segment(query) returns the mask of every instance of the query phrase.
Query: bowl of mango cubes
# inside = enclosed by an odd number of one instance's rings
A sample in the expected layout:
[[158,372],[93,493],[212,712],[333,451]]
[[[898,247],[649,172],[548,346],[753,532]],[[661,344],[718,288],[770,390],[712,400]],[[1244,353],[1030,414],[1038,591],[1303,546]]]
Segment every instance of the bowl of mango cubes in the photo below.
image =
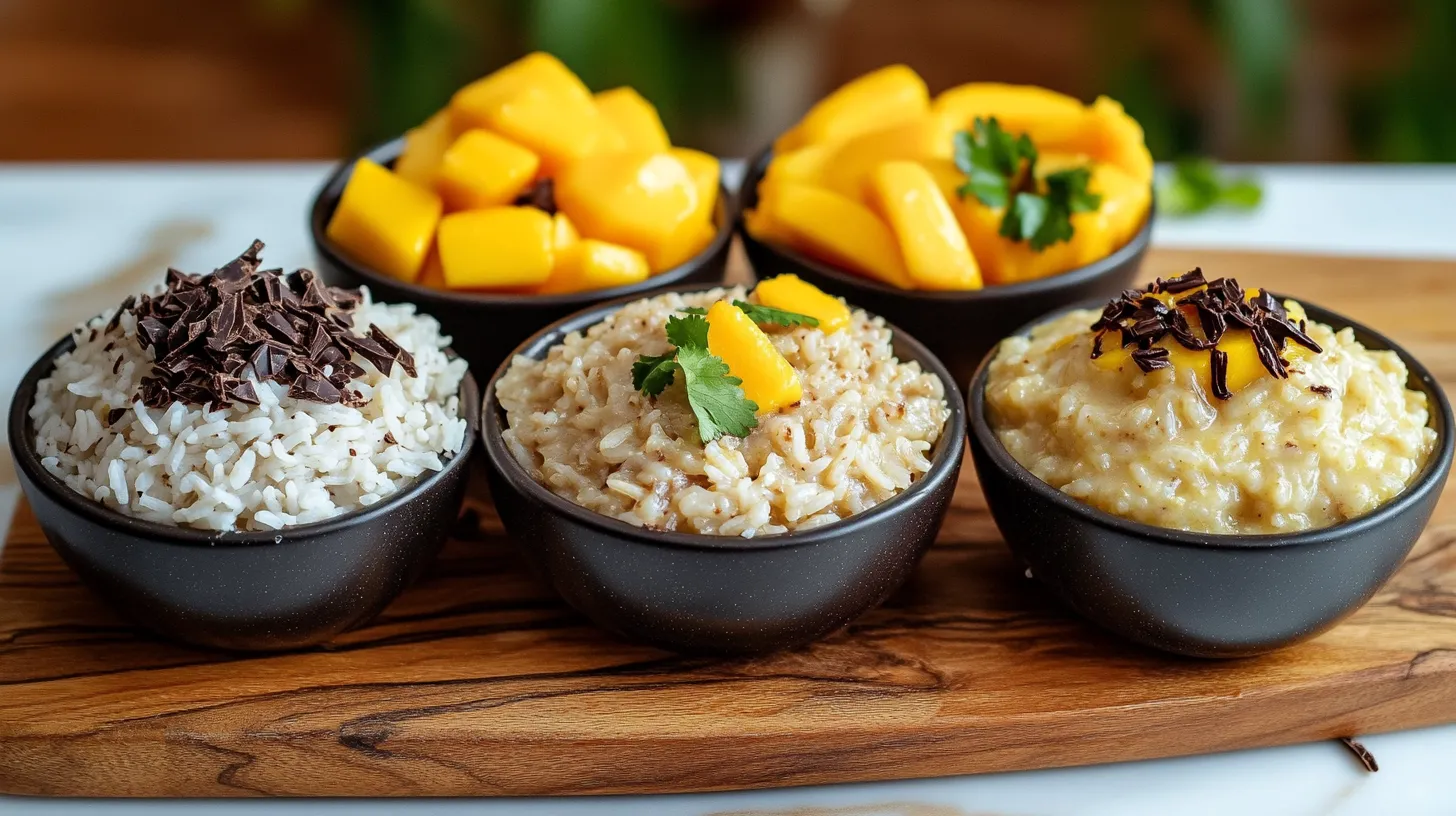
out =
[[472,369],[489,373],[522,341],[543,326],[596,302],[686,283],[715,283],[722,279],[735,216],[730,196],[722,189],[718,159],[706,153],[672,145],[653,105],[626,86],[593,94],[571,70],[550,54],[537,51],[459,89],[444,108],[407,133],[341,164],[314,198],[310,225],[322,276],[333,286],[368,286],[377,301],[415,303],[437,319]]
[[1075,301],[1111,297],[1132,284],[1152,235],[1152,162],[1140,125],[1113,100],[1102,96],[1090,105],[1042,87],[970,82],[931,96],[924,81],[910,68],[895,64],[864,75],[831,92],[751,162],[741,194],[741,233],[748,257],[760,279],[792,272],[826,291],[872,308],[892,323],[911,327],[965,387],[981,358],[1004,336],[1040,315]]

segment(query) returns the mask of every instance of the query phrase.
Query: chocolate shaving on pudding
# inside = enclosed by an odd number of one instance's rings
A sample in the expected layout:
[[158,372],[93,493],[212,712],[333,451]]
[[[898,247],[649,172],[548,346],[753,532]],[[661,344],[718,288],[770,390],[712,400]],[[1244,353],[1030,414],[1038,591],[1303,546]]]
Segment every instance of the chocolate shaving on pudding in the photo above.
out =
[[1318,395],[1327,397],[1331,395],[1332,390],[1329,386],[1321,384],[1317,384],[1309,387],[1310,391]]
[[169,269],[164,293],[127,299],[108,324],[107,332],[117,327],[124,310],[136,318],[136,337],[143,348],[151,348],[156,361],[150,374],[141,380],[138,397],[146,406],[162,410],[176,400],[219,407],[234,403],[259,404],[255,382],[273,381],[288,387],[288,395],[298,399],[357,407],[367,402],[360,393],[347,385],[366,370],[351,359],[354,351],[387,376],[397,362],[410,377],[417,376],[413,357],[373,324],[364,338],[354,333],[351,313],[362,300],[358,291],[328,287],[307,268],[285,276],[281,269],[258,270],[263,242],[255,241],[241,256],[206,277]]
[[[1171,365],[1167,348],[1154,345],[1168,335],[1187,350],[1210,351],[1214,396],[1223,400],[1231,397],[1227,384],[1228,354],[1216,347],[1231,329],[1250,332],[1259,361],[1271,376],[1282,379],[1289,377],[1288,363],[1282,352],[1285,341],[1292,341],[1318,354],[1323,350],[1308,334],[1304,319],[1295,324],[1280,301],[1264,288],[1248,301],[1236,278],[1206,280],[1200,267],[1168,280],[1158,278],[1143,291],[1127,289],[1109,303],[1091,328],[1095,333],[1091,358],[1102,357],[1104,335],[1117,330],[1122,347],[1133,347],[1131,358],[1145,374]],[[1175,301],[1173,309],[1154,295],[1192,293]],[[1190,306],[1198,318],[1197,332],[1185,313],[1181,306]]]

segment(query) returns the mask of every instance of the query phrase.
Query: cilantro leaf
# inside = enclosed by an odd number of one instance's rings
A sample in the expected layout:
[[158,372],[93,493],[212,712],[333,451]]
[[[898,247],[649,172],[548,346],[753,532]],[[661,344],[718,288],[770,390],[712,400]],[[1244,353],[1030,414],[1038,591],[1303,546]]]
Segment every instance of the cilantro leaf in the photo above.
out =
[[744,396],[740,378],[732,376],[726,363],[720,358],[709,353],[705,347],[679,347],[677,363],[683,372],[689,403],[696,417],[701,441],[708,442],[725,435],[744,437],[758,424],[756,414],[758,405]]
[[700,315],[690,315],[686,317],[673,316],[668,318],[666,325],[666,334],[669,341],[680,350],[687,348],[697,348],[706,350],[708,343],[708,322]]
[[634,388],[648,396],[657,396],[673,381],[675,372],[678,367],[675,359],[676,351],[657,356],[640,355],[633,365],[632,372]]
[[1175,163],[1170,175],[1158,185],[1157,204],[1160,212],[1177,216],[1189,216],[1220,207],[1239,210],[1252,210],[1262,202],[1262,189],[1252,176],[1226,177],[1214,161],[1207,158],[1184,158]]
[[955,165],[968,176],[968,181],[956,191],[963,198],[972,194],[987,207],[1005,207],[1011,198],[1033,175],[1038,153],[1026,133],[1014,138],[1004,130],[995,118],[985,119],[979,117],[973,122],[973,131],[962,131],[955,134],[953,144]]
[[804,314],[734,299],[733,304],[745,313],[750,319],[759,324],[776,325],[788,327],[799,326],[818,327],[819,322],[817,318]]
[[708,310],[702,307],[685,307],[677,311],[683,314],[705,316]]

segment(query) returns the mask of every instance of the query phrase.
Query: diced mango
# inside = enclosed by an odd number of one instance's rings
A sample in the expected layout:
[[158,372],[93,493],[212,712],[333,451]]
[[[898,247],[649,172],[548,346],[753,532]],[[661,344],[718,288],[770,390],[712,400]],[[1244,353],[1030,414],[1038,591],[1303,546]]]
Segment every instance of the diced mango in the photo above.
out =
[[571,164],[556,177],[555,192],[557,205],[585,236],[623,245],[642,252],[657,269],[685,239],[683,230],[696,227],[700,209],[698,181],[679,157],[671,153],[617,153],[593,156]]
[[422,124],[406,132],[404,147],[393,168],[394,172],[402,178],[423,187],[433,187],[437,170],[446,151],[455,139],[457,134],[449,109],[445,108],[434,114]]
[[976,118],[996,118],[1003,129],[1014,135],[1025,133],[1039,146],[1071,142],[1085,129],[1089,115],[1087,107],[1077,99],[1039,86],[976,82],[950,88],[936,97],[932,104],[932,110],[945,115],[955,130],[970,130]]
[[784,183],[773,187],[770,195],[760,199],[758,218],[767,219],[773,232],[791,236],[791,245],[807,254],[847,270],[898,288],[912,289],[916,286],[907,273],[898,243],[889,226],[864,204],[825,189],[798,183]]
[[643,281],[650,275],[646,258],[635,250],[606,242],[583,238],[558,260],[550,278],[539,289],[540,294],[562,294],[621,286]]
[[530,149],[539,156],[545,174],[551,175],[572,162],[600,152],[614,152],[621,149],[622,137],[605,118],[600,115],[590,97],[555,94],[541,88],[532,87],[524,90],[499,107],[489,121],[490,128]]
[[1139,123],[1126,113],[1122,105],[1109,97],[1101,96],[1095,101],[1091,109],[1098,135],[1098,149],[1093,152],[1095,156],[1124,170],[1144,186],[1152,184],[1153,160],[1145,141],[1144,131]]
[[668,152],[679,159],[692,177],[697,191],[697,204],[693,213],[658,248],[648,251],[647,256],[654,272],[661,272],[675,267],[689,260],[700,252],[711,240],[716,231],[713,221],[720,181],[719,163],[716,158],[703,152],[684,148],[673,148]]
[[550,276],[554,265],[553,230],[552,216],[536,208],[514,206],[457,212],[440,220],[437,243],[446,284],[453,289],[468,288],[477,289],[528,286],[543,283]]
[[436,175],[436,187],[449,210],[480,209],[510,204],[532,183],[539,166],[539,158],[527,148],[489,131],[474,128],[459,136],[445,153]]
[[816,144],[802,147],[781,154],[776,153],[771,159],[764,173],[764,181],[795,181],[823,186],[824,171],[837,146],[830,144]]
[[580,236],[575,227],[565,213],[557,212],[553,217],[553,249],[556,255],[556,260],[558,264],[565,255],[576,247],[580,240]]
[[822,173],[823,186],[841,194],[867,203],[871,200],[870,179],[876,168],[887,161],[904,160],[921,161],[938,158],[950,159],[953,149],[953,132],[943,116],[925,114],[899,124],[861,134],[841,143],[826,160]]
[[668,152],[680,160],[692,178],[698,194],[696,218],[701,221],[710,221],[716,203],[720,185],[720,165],[717,158],[701,151],[687,148],[671,148]]
[[816,103],[796,126],[775,142],[775,152],[784,152],[806,145],[843,140],[861,133],[884,128],[924,113],[929,109],[929,94],[923,79],[906,65],[891,65],[869,73],[850,81]]
[[1116,250],[1126,244],[1141,229],[1151,206],[1151,187],[1149,181],[1137,178],[1120,167],[1109,163],[1097,163],[1092,166],[1092,175],[1088,189],[1103,196],[1097,214],[1108,237],[1109,251]]
[[501,106],[527,88],[539,88],[554,96],[590,100],[590,92],[577,76],[556,57],[546,52],[533,52],[458,90],[451,98],[449,109],[461,128],[487,128],[497,114]]
[[802,387],[797,372],[775,347],[769,337],[739,308],[726,301],[718,301],[708,310],[708,350],[727,364],[731,375],[740,378],[745,397],[756,403],[760,414],[770,413],[799,402],[802,396]]
[[850,326],[851,316],[849,309],[843,301],[824,292],[817,287],[804,281],[794,274],[783,274],[759,283],[754,290],[755,298],[763,305],[814,317],[819,321],[818,328],[826,333],[831,333]]
[[597,93],[594,98],[598,110],[612,125],[623,138],[623,149],[633,152],[663,152],[671,147],[668,135],[654,106],[631,87],[621,87]]
[[407,282],[415,280],[431,244],[442,210],[441,200],[433,191],[408,182],[371,160],[361,159],[356,163],[326,230],[327,237],[357,259],[388,275]]
[[415,281],[417,285],[438,289],[444,289],[448,288],[443,272],[443,268],[440,262],[438,251],[432,248],[422,265],[419,275]]
[[742,214],[745,228],[750,235],[759,241],[776,245],[785,248],[803,251],[796,238],[792,233],[771,215],[777,208],[778,191],[782,184],[765,179],[758,186],[758,198],[755,208],[744,210]]
[[880,165],[873,175],[873,187],[878,211],[884,215],[897,238],[909,276],[919,288],[937,290],[956,290],[979,289],[982,285],[981,273],[960,226],[948,203],[931,174],[924,166],[912,161],[891,161]]

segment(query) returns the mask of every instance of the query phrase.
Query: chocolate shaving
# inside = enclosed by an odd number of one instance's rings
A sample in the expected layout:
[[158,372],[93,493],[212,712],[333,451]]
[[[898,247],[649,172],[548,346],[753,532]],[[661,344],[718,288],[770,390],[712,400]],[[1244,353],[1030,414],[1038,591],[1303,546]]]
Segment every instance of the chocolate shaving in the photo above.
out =
[[1321,384],[1316,384],[1309,387],[1310,391],[1318,395],[1327,397],[1332,394],[1332,390],[1329,386]]
[[514,205],[534,207],[554,216],[557,211],[557,207],[554,195],[554,181],[550,178],[544,178],[534,183],[513,201]]
[[[1122,347],[1132,347],[1131,357],[1144,373],[1171,366],[1167,348],[1154,345],[1168,335],[1185,348],[1195,351],[1210,350],[1214,397],[1225,399],[1232,397],[1227,386],[1227,354],[1216,347],[1230,330],[1249,331],[1261,364],[1274,378],[1288,378],[1288,362],[1282,354],[1286,341],[1297,343],[1318,354],[1323,350],[1308,334],[1304,319],[1294,324],[1282,303],[1273,294],[1261,288],[1254,298],[1245,301],[1244,290],[1233,277],[1207,281],[1200,267],[1168,280],[1158,278],[1143,291],[1127,289],[1109,303],[1091,328],[1096,334],[1091,355],[1094,360],[1103,354],[1102,340],[1109,331],[1119,331]],[[1176,307],[1191,307],[1198,318],[1196,330],[1183,309],[1170,307],[1155,295],[1192,293],[1175,301]]]
[[121,417],[124,416],[128,409],[126,408],[112,408],[107,415],[107,427],[114,426]]
[[1339,739],[1355,756],[1368,772],[1379,772],[1379,765],[1373,754],[1361,743],[1353,737],[1343,737]]
[[397,361],[409,376],[416,376],[414,358],[374,325],[366,338],[354,334],[351,312],[363,299],[358,291],[326,287],[314,273],[304,269],[286,277],[281,270],[258,270],[263,243],[255,241],[244,253],[210,275],[199,276],[168,269],[163,294],[128,299],[112,319],[111,328],[119,324],[121,311],[130,311],[137,320],[136,336],[142,347],[151,349],[156,363],[140,384],[138,397],[146,406],[163,410],[175,400],[221,407],[232,403],[259,404],[256,382],[274,381],[286,386],[291,397],[323,403],[340,403],[356,407],[366,403],[360,392],[346,386],[365,370],[351,359],[351,349],[365,348],[359,354],[386,374]]

